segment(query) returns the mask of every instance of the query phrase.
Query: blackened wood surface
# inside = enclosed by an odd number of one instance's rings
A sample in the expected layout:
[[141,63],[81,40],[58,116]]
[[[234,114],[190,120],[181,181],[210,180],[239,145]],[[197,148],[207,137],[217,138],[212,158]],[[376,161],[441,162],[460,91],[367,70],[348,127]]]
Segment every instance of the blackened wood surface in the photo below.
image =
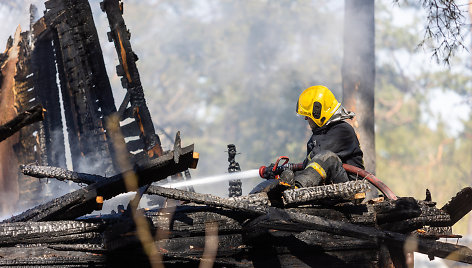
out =
[[150,194],[154,194],[162,196],[173,199],[192,202],[199,204],[203,204],[215,207],[222,207],[255,214],[262,214],[266,212],[269,201],[266,194],[264,193],[252,195],[256,200],[256,202],[252,202],[247,199],[240,197],[224,198],[212,195],[207,194],[203,194],[192,192],[156,186],[151,185],[146,193]]
[[283,192],[283,200],[286,205],[294,205],[308,203],[314,203],[317,201],[329,199],[350,200],[354,199],[355,194],[361,193],[365,193],[369,188],[369,183],[365,180],[360,180],[356,181],[350,181],[345,183],[341,183],[310,187],[287,190]]
[[456,194],[456,196],[451,199],[448,203],[444,205],[441,209],[449,214],[451,218],[451,225],[455,224],[459,220],[472,210],[472,187],[466,187]]
[[[310,229],[337,235],[347,236],[355,238],[370,240],[374,240],[378,239],[386,241],[398,247],[403,247],[403,244],[408,240],[408,235],[387,231],[380,230],[376,228],[356,225],[348,223],[330,220],[316,216],[269,207],[265,207],[259,206],[255,207],[246,202],[228,202],[212,197],[206,200],[204,196],[198,196],[193,193],[171,189],[166,189],[159,186],[160,195],[166,196],[170,198],[181,199],[189,201],[203,203],[207,205],[219,207],[224,207],[260,215],[266,220],[253,223],[254,228],[273,229],[293,231],[293,228],[299,228]],[[443,258],[447,258],[468,263],[472,263],[472,250],[466,247],[418,238],[418,252]],[[449,254],[454,251],[456,254]],[[270,224],[272,223],[282,223],[280,224]]]
[[[402,220],[395,220],[389,221],[380,225],[382,229],[404,233],[410,232],[423,227],[424,226],[429,226],[442,227],[451,226],[451,219],[449,214],[433,206],[430,206],[421,201],[417,201],[420,209],[420,214],[415,217],[406,218]],[[397,215],[399,213],[394,213]]]
[[147,105],[144,97],[144,93],[136,63],[138,59],[131,46],[130,39],[130,33],[127,29],[124,20],[122,16],[123,12],[123,4],[116,0],[104,0],[101,4],[101,8],[107,15],[111,31],[109,34],[110,40],[114,42],[120,65],[117,66],[117,74],[122,77],[121,79],[123,87],[127,89],[128,93],[121,107],[125,109],[128,104],[128,98],[132,108],[134,118],[139,126],[138,130],[141,132],[140,137],[144,145],[144,149],[151,157],[155,154],[160,155],[162,151],[160,140],[158,136],[155,132],[154,125]]
[[[122,173],[98,182],[55,199],[47,203],[28,210],[18,215],[5,220],[5,222],[34,221],[57,220],[62,220],[73,219],[91,212],[96,208],[96,202],[95,197],[102,196],[105,200],[127,191],[124,181],[126,174]],[[191,164],[193,160],[193,144],[182,149],[178,165],[174,161],[174,155],[172,151],[156,159],[152,159],[138,167],[136,171],[127,171],[136,173],[138,187],[163,179],[173,174],[186,170]]]
[[45,15],[45,24],[53,31],[55,53],[63,99],[74,170],[85,171],[93,173],[114,174],[112,163],[113,157],[113,150],[106,135],[104,119],[116,111],[110,85],[104,64],[102,53],[89,4],[87,0],[49,0],[45,4],[48,9]]
[[[56,79],[56,62],[53,44],[52,43],[52,34],[42,35],[42,38],[36,41],[35,48],[32,53],[31,66],[34,83],[34,87],[32,90],[38,97],[40,102],[47,112],[44,119],[42,126],[44,133],[44,140],[45,144],[40,146],[45,147],[45,161],[40,164],[61,167],[66,167],[65,148],[65,144],[63,132],[62,118],[60,105],[59,88]],[[31,163],[29,162],[21,162],[24,163]]]
[[37,105],[32,108],[21,113],[13,119],[5,124],[0,126],[0,141],[2,141],[19,131],[23,127],[39,121],[43,120],[43,109],[41,105]]
[[70,243],[77,241],[91,240],[95,238],[101,238],[101,232],[104,228],[104,225],[99,223],[91,223],[76,221],[57,221],[55,222],[27,222],[5,223],[0,223],[0,245],[3,247],[7,245],[23,244],[52,243],[66,242]]
[[69,251],[57,250],[51,249],[46,246],[36,245],[26,247],[0,247],[0,266],[15,267],[92,267],[105,267],[106,260],[105,255],[97,254],[92,254],[87,252]]
[[84,173],[80,173],[56,167],[44,166],[33,165],[29,165],[20,165],[20,172],[26,175],[38,178],[54,178],[62,181],[65,180],[69,180],[78,183],[91,184],[107,178],[97,175],[93,175]]
[[216,223],[218,226],[218,234],[241,233],[242,229],[242,223],[248,219],[247,214],[232,210],[215,208],[211,208],[206,206],[189,205],[187,206],[179,206],[173,214],[166,213],[165,210],[156,212],[147,212],[146,217],[150,218],[155,229],[156,228],[168,232],[170,238],[174,237],[205,236],[205,224],[208,222]]

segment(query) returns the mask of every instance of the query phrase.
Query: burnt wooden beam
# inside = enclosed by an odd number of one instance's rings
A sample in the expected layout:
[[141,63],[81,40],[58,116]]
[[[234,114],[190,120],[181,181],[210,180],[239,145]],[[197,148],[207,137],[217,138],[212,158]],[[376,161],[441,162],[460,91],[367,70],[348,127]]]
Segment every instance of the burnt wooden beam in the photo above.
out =
[[[56,60],[53,43],[53,35],[48,32],[43,32],[40,38],[36,39],[33,50],[31,54],[31,75],[28,70],[27,74],[28,80],[32,80],[26,88],[27,90],[24,95],[31,93],[42,104],[47,111],[47,113],[40,127],[39,132],[41,142],[39,145],[43,152],[41,164],[46,165],[62,167],[66,167],[65,146],[62,121],[60,97],[59,95],[60,91],[56,79]],[[27,99],[22,101],[28,101]]]
[[87,252],[56,250],[43,245],[32,245],[20,247],[16,246],[8,247],[0,247],[0,266],[11,267],[104,267],[107,261],[105,255],[99,254],[91,254]]
[[156,159],[152,159],[138,164],[134,169],[97,182],[68,194],[54,199],[51,201],[28,210],[16,216],[14,216],[4,221],[5,222],[34,221],[61,220],[65,220],[74,219],[78,217],[92,212],[97,206],[96,200],[97,196],[102,196],[104,200],[109,199],[117,195],[128,191],[125,184],[124,179],[129,173],[135,173],[137,178],[137,186],[140,187],[165,178],[173,174],[184,171],[194,164],[194,158],[193,145],[181,148],[181,153],[179,157],[179,163],[175,163],[173,150]]
[[[423,203],[423,201],[418,201],[420,212],[418,216],[406,218],[400,221],[396,221],[392,216],[392,220],[387,222],[380,225],[381,228],[384,229],[397,232],[405,233],[417,230],[425,226],[443,227],[452,226],[451,219],[449,214],[433,206],[429,206]],[[399,213],[394,213],[397,215]],[[403,214],[406,215],[407,213]],[[404,210],[407,211],[407,209]]]
[[268,206],[270,203],[266,193],[262,193],[245,196],[228,198],[224,198],[208,194],[204,194],[169,188],[159,186],[151,185],[146,192],[146,194],[153,194],[158,195],[172,199],[191,202],[199,204],[203,204],[214,207],[219,207],[237,210],[254,214],[264,214],[267,210]]
[[125,24],[123,17],[123,4],[118,0],[105,0],[99,4],[102,10],[106,13],[111,30],[108,34],[109,41],[114,43],[120,64],[116,68],[118,76],[121,76],[122,86],[128,90],[119,110],[122,116],[129,102],[130,103],[134,118],[138,125],[141,133],[140,137],[144,143],[144,149],[151,158],[155,155],[160,156],[162,153],[161,142],[158,135],[156,134],[149,110],[144,97],[144,93],[140,78],[139,72],[136,63],[138,59],[137,55],[132,50],[130,39],[131,35]]
[[[275,229],[281,229],[293,222],[294,225],[303,224],[305,228],[329,233],[363,239],[372,240],[378,239],[398,248],[402,248],[407,240],[413,238],[417,244],[415,251],[431,256],[472,264],[472,250],[468,247],[426,239],[396,232],[380,230],[372,227],[360,226],[349,223],[334,221],[310,215],[293,212],[288,212],[281,209],[274,208],[270,208],[270,212],[262,217],[267,217],[269,224],[265,227]],[[272,222],[280,221],[283,220],[283,226],[273,226]]]
[[378,224],[399,221],[420,216],[421,214],[421,210],[417,200],[411,197],[402,197],[395,200],[389,199],[379,203],[374,204],[374,208]]
[[227,209],[207,207],[209,206],[182,205],[175,208],[175,212],[171,214],[165,209],[157,211],[146,211],[145,215],[152,223],[155,228],[165,231],[169,236],[169,238],[177,237],[198,236],[205,236],[206,223],[213,222],[218,224],[218,233],[241,233],[242,229],[242,223],[247,220],[247,213]]
[[458,221],[472,210],[472,187],[466,187],[456,194],[456,196],[451,199],[448,203],[444,205],[441,209],[449,214],[451,218],[451,225],[455,224]]
[[[361,226],[349,223],[331,220],[320,217],[297,212],[289,211],[273,207],[261,206],[255,206],[246,201],[242,201],[236,202],[210,195],[193,193],[180,190],[155,186],[152,186],[148,189],[148,193],[152,193],[174,199],[188,201],[218,207],[222,207],[261,215],[266,218],[266,228],[271,229],[281,229],[288,228],[289,231],[295,227],[315,230],[328,233],[362,239],[373,240],[380,240],[385,241],[397,247],[403,247],[405,242],[410,239],[409,235],[399,233],[390,231],[386,231],[371,227]],[[435,241],[418,237],[416,239],[418,247],[415,251],[425,254],[442,258],[468,263],[472,263],[472,250],[468,247]],[[258,222],[257,228],[265,227]],[[280,222],[284,223],[280,225],[274,224]]]
[[355,199],[355,195],[361,193],[365,193],[369,188],[369,183],[365,180],[360,180],[356,181],[351,181],[343,183],[332,184],[320,186],[313,187],[309,187],[287,190],[283,192],[283,200],[285,205],[295,205],[322,200],[331,199],[351,200]]
[[84,173],[80,173],[56,167],[47,166],[31,165],[20,165],[20,172],[26,175],[38,178],[54,178],[62,181],[65,180],[69,180],[77,183],[92,184],[101,181],[107,178],[97,175],[93,175]]
[[19,114],[16,117],[5,124],[0,126],[0,142],[6,139],[14,134],[22,128],[26,126],[42,120],[44,119],[44,111],[41,105],[37,105]]
[[9,245],[32,243],[32,244],[43,243],[54,243],[78,241],[79,240],[90,240],[98,238],[101,238],[100,232],[104,230],[105,226],[100,223],[90,223],[79,221],[55,221],[51,222],[27,222],[5,223],[0,223],[0,245],[3,247]]

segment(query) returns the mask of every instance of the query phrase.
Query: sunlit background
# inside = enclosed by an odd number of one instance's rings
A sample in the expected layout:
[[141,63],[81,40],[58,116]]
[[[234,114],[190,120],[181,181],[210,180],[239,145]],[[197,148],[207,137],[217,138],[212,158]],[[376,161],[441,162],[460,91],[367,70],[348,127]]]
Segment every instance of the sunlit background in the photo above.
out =
[[[289,156],[294,163],[302,161],[306,153],[306,142],[310,135],[306,122],[295,115],[295,106],[298,95],[304,88],[316,84],[328,86],[341,101],[342,79],[344,1],[263,1],[209,0],[191,1],[155,0],[124,0],[124,19],[131,33],[131,44],[139,59],[138,66],[147,101],[156,129],[165,149],[172,149],[174,134],[180,129],[183,145],[194,143],[200,158],[198,169],[192,172],[193,176],[203,177],[227,172],[227,144],[235,144],[239,153],[236,158],[243,170],[254,169],[272,162],[280,155]],[[460,190],[472,182],[471,64],[469,22],[466,4],[460,6],[464,11],[464,45],[470,51],[459,49],[448,66],[435,60],[428,46],[418,47],[424,36],[425,12],[414,1],[395,3],[385,0],[376,2],[375,18],[376,54],[375,115],[376,125],[376,175],[398,195],[425,199],[425,189],[430,190],[439,208]],[[44,8],[42,1],[1,0],[0,8],[0,45],[4,44],[20,23],[23,30],[29,30],[29,3],[36,4],[41,15]],[[106,34],[109,28],[105,14],[100,9],[98,0],[90,0],[116,102],[120,104],[125,92],[115,71],[118,61],[113,44],[107,41]],[[228,194],[228,182],[195,187],[198,192],[217,194],[223,196]],[[467,216],[454,226],[454,233],[472,234],[472,220]],[[243,193],[247,194],[261,179],[252,179],[243,181]]]

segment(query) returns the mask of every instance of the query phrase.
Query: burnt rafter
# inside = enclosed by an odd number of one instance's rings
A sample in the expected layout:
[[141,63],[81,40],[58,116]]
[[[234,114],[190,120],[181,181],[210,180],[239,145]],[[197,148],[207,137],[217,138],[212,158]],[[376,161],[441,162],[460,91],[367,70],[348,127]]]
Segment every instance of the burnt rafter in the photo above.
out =
[[118,76],[121,76],[122,86],[127,89],[127,93],[119,109],[121,118],[125,117],[125,109],[130,103],[134,119],[138,124],[140,133],[140,137],[144,143],[145,150],[150,157],[162,155],[161,141],[155,131],[154,126],[144,97],[144,93],[136,63],[138,59],[137,55],[133,52],[130,41],[130,34],[126,27],[124,20],[122,16],[123,10],[123,3],[118,0],[105,0],[100,3],[102,9],[107,15],[111,30],[108,34],[108,41],[114,42],[120,63],[116,68]]

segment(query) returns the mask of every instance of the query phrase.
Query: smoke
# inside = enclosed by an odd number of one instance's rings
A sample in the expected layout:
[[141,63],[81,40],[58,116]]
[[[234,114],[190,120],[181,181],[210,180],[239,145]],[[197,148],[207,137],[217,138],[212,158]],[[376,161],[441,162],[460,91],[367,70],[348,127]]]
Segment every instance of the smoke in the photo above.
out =
[[[0,47],[3,45],[2,42],[6,42],[9,36],[13,35],[15,28],[20,24],[23,30],[28,30],[30,23],[30,19],[29,15],[30,3],[36,6],[40,12],[36,12],[34,17],[36,21],[39,14],[42,14],[42,10],[44,10],[44,0],[2,0],[0,3],[0,18],[2,19],[2,23],[0,25]],[[3,52],[3,49],[0,49],[0,52]]]
[[[294,107],[299,93],[305,88],[314,84],[325,84],[337,93],[341,93],[342,27],[342,4],[332,4],[328,1],[298,2],[278,2],[256,1],[249,3],[237,1],[206,1],[198,2],[152,1],[126,1],[123,15],[131,35],[131,45],[139,58],[138,65],[148,105],[162,141],[164,149],[171,149],[174,141],[167,138],[163,131],[173,137],[177,130],[181,131],[183,145],[194,143],[200,155],[199,167],[191,175],[203,177],[226,172],[228,167],[226,145],[233,143],[241,153],[236,159],[244,171],[274,162],[279,154],[289,155],[293,162],[300,162],[304,158],[306,140],[310,134],[305,122],[295,116]],[[99,9],[98,0],[90,1],[101,42],[109,75],[112,81],[115,97],[124,94],[115,73],[116,53],[102,32],[108,28],[105,15]],[[224,182],[195,187],[197,191],[228,196],[228,184]],[[254,179],[243,182],[243,193],[248,193],[261,179]],[[122,100],[116,97],[117,104]]]

